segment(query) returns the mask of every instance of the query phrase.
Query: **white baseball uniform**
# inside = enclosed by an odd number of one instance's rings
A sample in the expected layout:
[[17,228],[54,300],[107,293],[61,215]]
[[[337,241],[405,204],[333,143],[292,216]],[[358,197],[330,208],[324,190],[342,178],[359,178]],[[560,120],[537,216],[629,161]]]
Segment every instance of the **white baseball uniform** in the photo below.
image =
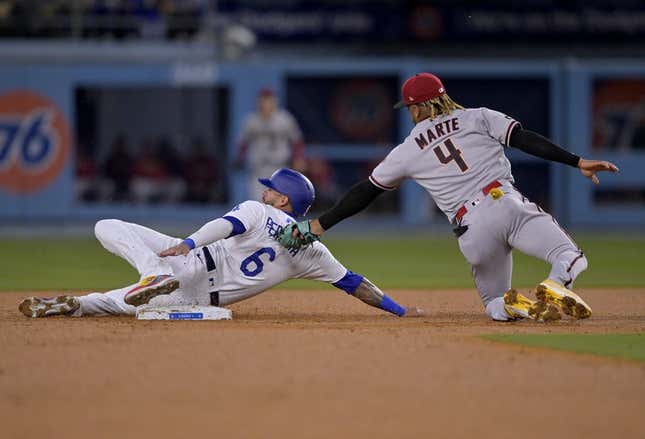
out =
[[247,146],[246,159],[249,171],[249,199],[259,199],[264,188],[258,183],[257,179],[269,177],[277,169],[290,166],[293,153],[292,149],[293,145],[302,141],[303,137],[300,129],[294,117],[287,111],[278,109],[267,118],[263,118],[259,113],[254,113],[248,116],[243,125],[240,143]]
[[[214,293],[217,298],[217,305],[225,306],[254,296],[290,278],[301,278],[328,282],[347,292],[353,292],[363,278],[347,270],[322,243],[318,242],[309,247],[294,251],[287,250],[274,239],[281,228],[295,220],[283,211],[256,201],[247,201],[237,206],[223,217],[233,223],[233,236],[195,249],[185,256],[160,258],[158,253],[180,243],[181,239],[168,236],[142,226],[117,220],[103,220],[98,222],[95,228],[96,236],[106,249],[128,261],[138,272],[141,277],[163,274],[173,274],[180,280],[180,288],[169,295],[157,296],[150,301],[151,305],[164,306],[184,304],[211,305]],[[76,315],[126,314],[133,315],[137,308],[124,302],[125,293],[135,285],[103,293],[93,293],[79,298],[81,306]]]
[[[410,178],[426,189],[438,206],[453,224],[467,227],[459,238],[460,249],[471,265],[475,282],[489,316],[496,320],[505,320],[509,318],[503,307],[503,295],[511,287],[512,253],[513,248],[551,263],[552,267],[549,278],[570,288],[579,273],[586,269],[587,263],[582,252],[552,217],[522,195],[514,186],[510,163],[504,153],[503,147],[508,145],[512,131],[518,122],[502,113],[486,108],[454,110],[448,115],[421,121],[412,130],[409,136],[388,155],[372,172],[370,180],[374,185],[385,190],[395,190],[403,179]],[[488,192],[491,186],[498,186],[505,195],[495,200]]]

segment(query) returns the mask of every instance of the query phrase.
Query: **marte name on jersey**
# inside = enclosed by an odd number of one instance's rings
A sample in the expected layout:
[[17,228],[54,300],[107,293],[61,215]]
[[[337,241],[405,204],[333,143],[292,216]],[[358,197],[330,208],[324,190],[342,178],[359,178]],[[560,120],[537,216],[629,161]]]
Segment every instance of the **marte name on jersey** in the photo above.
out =
[[415,139],[416,142],[420,149],[423,149],[435,141],[443,137],[451,134],[460,129],[458,118],[454,118],[432,125],[426,132],[427,140],[423,133],[421,133]]

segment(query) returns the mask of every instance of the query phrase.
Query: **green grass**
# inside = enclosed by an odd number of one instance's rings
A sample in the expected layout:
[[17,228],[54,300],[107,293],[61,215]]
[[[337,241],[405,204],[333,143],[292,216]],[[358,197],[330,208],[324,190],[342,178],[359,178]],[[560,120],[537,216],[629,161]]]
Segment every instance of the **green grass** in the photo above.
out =
[[484,336],[485,339],[509,343],[520,344],[526,346],[547,348],[572,352],[614,357],[645,361],[645,333],[636,333],[634,334],[524,334],[494,335]]
[[[121,286],[136,279],[137,274],[126,262],[104,250],[98,242],[92,239],[3,239],[0,244],[0,290],[103,290]],[[324,241],[335,255],[347,268],[365,275],[381,287],[389,289],[400,288],[474,288],[469,266],[459,251],[456,240],[451,236],[416,235],[404,238],[383,238],[376,236],[367,238],[341,239],[332,236]],[[645,287],[645,238],[609,237],[598,238],[595,234],[576,237],[588,257],[589,269],[577,280],[577,286],[590,287]],[[514,261],[514,287],[529,287],[544,279],[550,268],[541,261],[516,253]],[[285,283],[286,288],[319,288],[324,284],[298,280]]]

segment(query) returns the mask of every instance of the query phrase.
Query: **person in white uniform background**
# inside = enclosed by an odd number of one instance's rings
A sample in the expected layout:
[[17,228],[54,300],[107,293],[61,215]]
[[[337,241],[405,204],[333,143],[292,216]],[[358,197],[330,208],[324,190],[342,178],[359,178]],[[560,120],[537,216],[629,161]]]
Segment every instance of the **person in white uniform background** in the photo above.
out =
[[290,167],[302,172],[306,171],[306,163],[304,151],[303,135],[294,116],[285,109],[279,107],[277,98],[271,89],[263,88],[258,94],[256,111],[248,115],[244,121],[237,151],[237,156],[234,162],[237,168],[244,166],[248,174],[248,199],[259,200],[264,189],[258,182],[258,179],[269,175],[277,168]]
[[[503,152],[505,147],[517,148],[532,155],[578,168],[583,175],[598,184],[597,171],[619,172],[615,165],[606,161],[586,160],[564,150],[539,134],[522,128],[519,122],[504,114],[487,108],[463,108],[449,97],[440,79],[431,73],[420,73],[406,80],[402,87],[402,99],[394,108],[406,107],[415,126],[410,133],[373,171],[369,178],[357,184],[333,207],[317,219],[293,224],[284,229],[279,241],[288,248],[295,249],[318,240],[320,235],[340,221],[361,211],[383,192],[396,189],[404,179],[412,179],[426,190],[454,226],[461,251],[471,266],[476,286],[488,315],[497,322],[526,317],[544,321],[560,319],[560,310],[576,318],[588,318],[592,309],[570,289],[577,276],[588,267],[583,253],[552,217],[520,193],[515,187],[510,163]],[[511,289],[512,253],[514,248],[552,264],[548,278],[537,286],[537,303]]]
[[301,278],[327,282],[370,305],[399,316],[419,316],[424,312],[416,307],[403,307],[386,295],[366,278],[348,270],[319,242],[299,250],[286,250],[275,240],[283,227],[306,214],[315,198],[314,186],[303,174],[287,168],[277,170],[269,179],[259,179],[265,189],[261,202],[247,201],[235,207],[225,215],[208,223],[184,240],[168,236],[139,225],[112,219],[99,221],[95,228],[96,236],[106,249],[129,262],[139,273],[142,280],[136,284],[104,293],[92,293],[81,297],[63,296],[48,298],[27,297],[19,306],[20,311],[28,317],[42,317],[53,315],[85,316],[90,315],[135,315],[136,307],[149,303],[156,306],[187,305],[204,305],[225,306],[254,296],[290,278]]

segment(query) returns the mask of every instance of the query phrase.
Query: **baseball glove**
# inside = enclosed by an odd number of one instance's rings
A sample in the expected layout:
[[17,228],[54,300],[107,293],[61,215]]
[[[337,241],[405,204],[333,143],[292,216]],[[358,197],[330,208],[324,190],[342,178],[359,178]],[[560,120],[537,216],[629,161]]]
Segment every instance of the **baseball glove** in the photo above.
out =
[[281,245],[291,250],[298,249],[307,246],[320,239],[319,236],[311,232],[310,228],[310,224],[308,220],[304,220],[296,223],[292,223],[285,226],[278,236],[278,240]]

